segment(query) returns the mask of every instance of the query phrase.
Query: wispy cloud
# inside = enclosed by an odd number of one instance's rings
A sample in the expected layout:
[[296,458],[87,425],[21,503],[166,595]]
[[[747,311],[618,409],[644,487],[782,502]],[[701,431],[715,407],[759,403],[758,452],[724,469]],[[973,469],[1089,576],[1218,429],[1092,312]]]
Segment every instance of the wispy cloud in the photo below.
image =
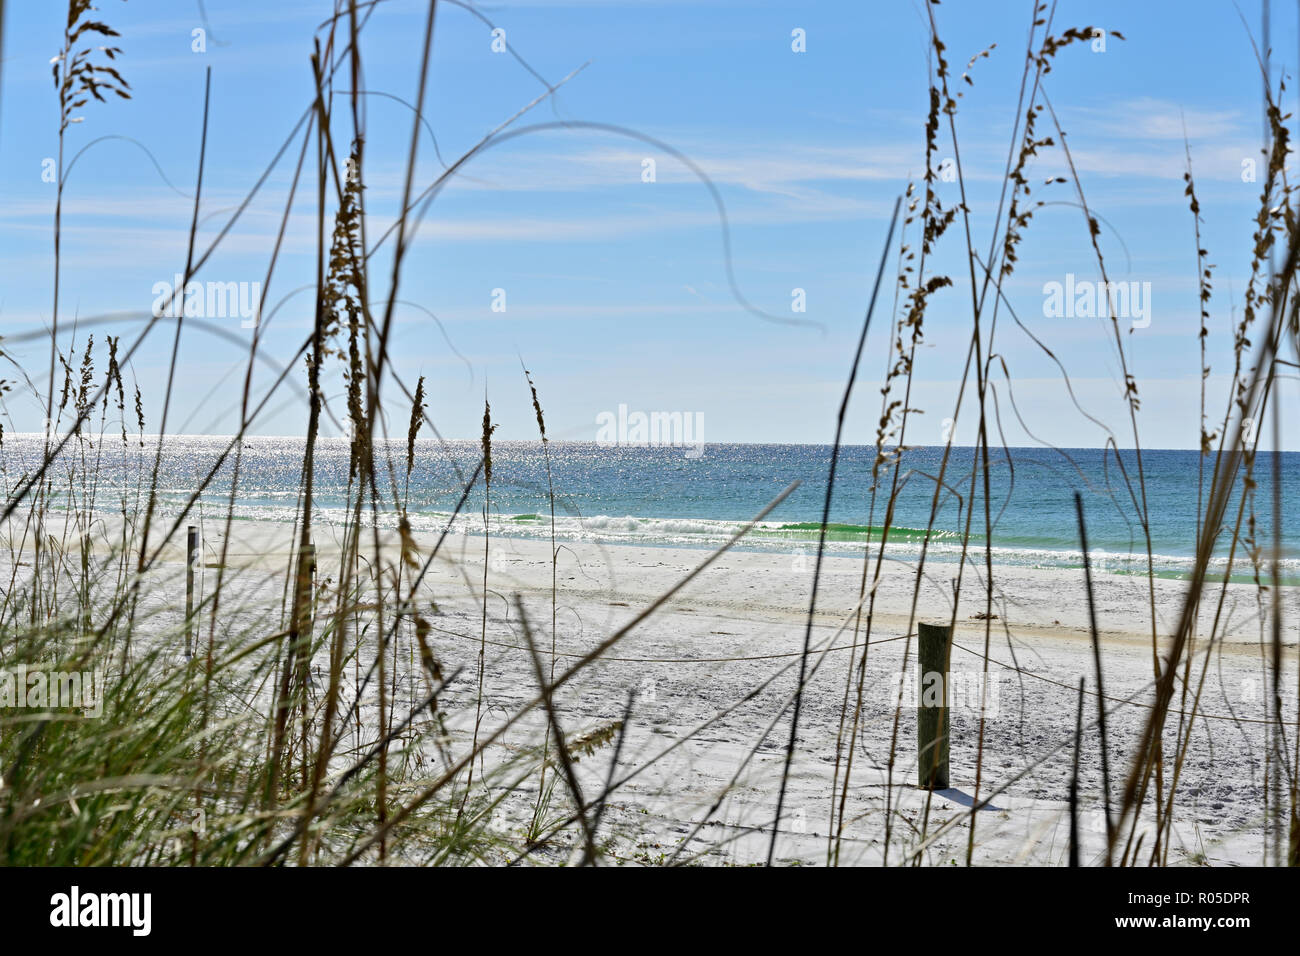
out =
[[1199,109],[1167,100],[1150,97],[1141,97],[1109,105],[1105,108],[1079,107],[1072,111],[1090,119],[1090,125],[1097,132],[1130,139],[1173,140],[1181,143],[1185,135],[1192,142],[1208,139],[1220,140],[1242,134],[1245,128],[1244,117],[1240,110]]

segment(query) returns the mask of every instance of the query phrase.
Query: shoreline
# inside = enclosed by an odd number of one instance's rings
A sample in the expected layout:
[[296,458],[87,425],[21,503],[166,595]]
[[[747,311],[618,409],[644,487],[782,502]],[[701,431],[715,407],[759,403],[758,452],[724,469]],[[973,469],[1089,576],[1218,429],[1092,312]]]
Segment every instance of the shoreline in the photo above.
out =
[[[653,544],[558,540],[560,597],[594,602],[605,598],[635,607],[650,603],[712,554],[714,549]],[[814,555],[731,549],[720,556],[674,603],[694,601],[741,620],[759,615],[774,622],[803,621],[809,608]],[[993,629],[1049,637],[1089,636],[1087,597],[1082,569],[1024,567],[994,563]],[[1099,634],[1106,640],[1151,643],[1150,596],[1145,575],[1093,572]],[[492,535],[489,546],[489,586],[537,596],[550,590],[550,540]],[[289,565],[292,530],[284,522],[246,519],[233,521],[228,566],[282,573]],[[483,534],[448,533],[428,579],[436,594],[442,583],[453,585],[452,595],[482,599],[476,588],[483,564]],[[1259,624],[1249,625],[1243,617],[1255,613],[1255,587],[1252,583],[1211,581],[1205,585],[1200,630],[1207,633],[1222,590],[1228,645],[1253,645],[1259,640]],[[839,620],[855,608],[862,585],[864,559],[829,554],[823,558],[817,605],[818,618]],[[915,582],[915,562],[887,557],[875,593],[875,622],[893,630],[907,625]],[[953,615],[951,588],[958,569],[956,562],[928,561],[918,601],[916,619],[945,624]],[[956,622],[958,633],[984,629],[985,591],[980,553],[967,558]],[[1155,577],[1153,583],[1159,637],[1165,640],[1176,623],[1187,588],[1185,579]],[[1295,649],[1299,640],[1300,588],[1284,586],[1284,648]],[[319,562],[326,566],[340,544],[341,527],[317,522],[313,527]],[[204,562],[216,562],[221,548],[220,522],[208,522]],[[426,557],[439,535],[416,531],[412,536]],[[182,562],[183,543],[172,542],[161,559]],[[398,535],[381,528],[383,547],[397,553]],[[459,573],[468,566],[479,570],[474,576]],[[1042,601],[1042,592],[1052,594],[1052,604]],[[863,620],[871,605],[863,603]]]

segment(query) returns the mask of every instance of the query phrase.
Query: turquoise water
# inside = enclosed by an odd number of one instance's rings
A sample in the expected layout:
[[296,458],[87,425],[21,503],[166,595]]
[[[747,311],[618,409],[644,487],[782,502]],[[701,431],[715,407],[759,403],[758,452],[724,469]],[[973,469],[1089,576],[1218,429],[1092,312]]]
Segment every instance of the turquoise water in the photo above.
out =
[[[803,484],[746,539],[744,548],[794,553],[816,547],[830,453],[829,446],[708,444],[700,458],[688,457],[686,448],[613,447],[576,441],[550,445],[556,500],[556,531],[562,539],[699,547],[715,547],[797,478]],[[1093,560],[1108,572],[1145,572],[1145,548],[1135,498],[1139,500],[1136,454],[1090,449],[1019,448],[994,453],[990,494],[994,560],[1028,566],[1077,566],[1081,560],[1073,493],[1083,493]],[[1192,450],[1148,450],[1142,454],[1156,571],[1177,576],[1190,568],[1195,544],[1198,454]],[[545,461],[540,442],[496,442],[490,524],[495,535],[544,538],[551,533]],[[422,531],[444,528],[478,459],[477,442],[440,443],[421,439],[407,494],[404,442],[390,445],[399,494],[406,493],[413,524]],[[292,521],[298,505],[303,439],[253,437],[245,442],[237,516]],[[871,512],[873,447],[849,446],[842,448],[827,541],[830,554],[860,555],[866,545],[879,540],[889,493],[889,469]],[[904,452],[888,553],[903,558],[917,554],[926,530],[943,448],[927,447]],[[928,553],[935,560],[956,560],[970,502],[972,448],[953,448]],[[160,488],[168,509],[178,508],[229,441],[221,438],[180,436],[166,440]],[[343,439],[324,439],[318,444],[315,506],[320,520],[341,520],[347,485],[348,446]],[[1300,491],[1300,453],[1281,454],[1285,577],[1300,577],[1300,522],[1291,506]],[[117,510],[112,490],[138,477],[141,453],[134,441],[124,462],[120,442],[105,441],[98,469],[101,508]],[[1261,545],[1272,547],[1271,453],[1257,457],[1255,509]],[[5,437],[4,459],[9,485],[40,458],[40,438],[32,436]],[[204,514],[219,515],[230,477],[229,462],[203,496]],[[457,521],[464,530],[483,530],[481,481]],[[983,549],[984,511],[981,479],[977,484],[970,543]],[[1250,574],[1248,560],[1239,548],[1233,573]],[[147,441],[143,460],[152,464],[152,443]],[[1215,564],[1223,569],[1226,541]],[[1206,488],[1213,459],[1206,459]],[[387,453],[378,456],[385,476]]]

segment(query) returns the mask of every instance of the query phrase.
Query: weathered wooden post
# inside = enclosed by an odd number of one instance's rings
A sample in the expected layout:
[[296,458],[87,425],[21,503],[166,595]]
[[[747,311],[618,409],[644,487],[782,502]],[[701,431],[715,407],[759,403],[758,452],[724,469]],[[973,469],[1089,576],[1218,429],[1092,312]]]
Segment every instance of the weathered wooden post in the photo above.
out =
[[92,538],[90,533],[85,533],[81,540],[81,564],[83,593],[82,598],[82,619],[83,637],[91,632],[91,584],[89,571],[92,547]]
[[316,550],[314,544],[308,542],[300,547],[297,571],[296,590],[294,606],[295,612],[294,630],[295,639],[298,643],[298,656],[301,684],[304,689],[309,681],[308,664],[310,657],[310,648],[313,614],[313,589],[316,566]]
[[920,623],[918,627],[918,688],[917,711],[918,745],[918,784],[924,790],[949,788],[949,724],[947,676],[951,626]]
[[308,709],[308,687],[311,681],[310,670],[313,612],[313,589],[316,566],[316,550],[313,543],[305,543],[300,546],[297,570],[294,607],[293,640],[296,657],[297,691],[299,698],[301,769],[302,785],[306,788],[309,777],[307,743]]
[[192,657],[192,642],[194,591],[195,575],[199,560],[198,529],[194,526],[188,526],[187,533],[186,590],[185,632],[185,654],[187,658]]

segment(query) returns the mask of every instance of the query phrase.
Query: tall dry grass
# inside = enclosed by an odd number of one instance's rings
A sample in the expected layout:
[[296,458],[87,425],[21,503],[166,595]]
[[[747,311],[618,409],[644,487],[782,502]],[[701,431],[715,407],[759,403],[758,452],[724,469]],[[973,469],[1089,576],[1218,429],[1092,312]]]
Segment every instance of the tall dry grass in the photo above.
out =
[[[89,98],[130,97],[126,79],[82,44],[90,33],[115,38],[112,27],[87,19],[89,3],[73,0],[54,70],[59,110],[59,189],[53,228],[55,272],[48,380],[44,393],[7,345],[3,357],[17,377],[0,389],[43,401],[50,423],[35,467],[13,460],[0,428],[0,469],[5,485],[0,667],[100,674],[103,717],[88,720],[70,706],[0,714],[0,839],[8,865],[461,863],[535,860],[595,864],[607,858],[607,806],[638,774],[722,722],[745,701],[719,711],[625,773],[619,766],[639,710],[631,693],[618,720],[576,728],[559,694],[665,606],[753,527],[752,521],[671,588],[561,667],[556,489],[543,410],[531,371],[525,370],[546,467],[551,563],[549,649],[539,641],[522,599],[505,601],[522,634],[535,687],[500,717],[490,705],[491,560],[492,416],[485,398],[480,458],[461,478],[457,516],[483,483],[483,570],[475,657],[452,659],[437,645],[437,598],[427,582],[451,529],[425,545],[409,530],[409,493],[421,428],[441,437],[426,405],[423,377],[411,391],[393,366],[395,309],[414,232],[443,185],[486,149],[534,130],[583,127],[659,145],[683,160],[710,190],[728,243],[723,200],[699,166],[658,140],[605,124],[513,124],[557,89],[551,86],[418,190],[418,163],[438,3],[427,6],[399,218],[382,236],[367,237],[361,35],[381,6],[341,0],[317,33],[311,67],[315,94],[273,159],[209,246],[197,239],[208,116],[205,105],[184,278],[196,276],[282,160],[294,169],[264,287],[269,288],[298,191],[314,202],[318,237],[312,329],[291,355],[264,355],[267,314],[251,336],[236,433],[179,507],[165,507],[159,490],[182,336],[201,322],[152,315],[134,340],[60,332],[58,300],[65,133]],[[977,441],[968,473],[956,473],[950,438],[933,481],[932,501],[903,639],[906,671],[935,520],[951,496],[962,499],[964,527],[950,623],[957,624],[966,566],[981,567],[982,671],[993,662],[996,578],[990,474],[1009,455],[996,416],[999,327],[1015,324],[1069,377],[1065,365],[1015,315],[1005,289],[1041,204],[1029,179],[1034,158],[1051,151],[1063,161],[1101,277],[1107,274],[1098,225],[1045,87],[1054,59],[1093,37],[1092,27],[1057,28],[1055,2],[1034,3],[998,205],[982,252],[965,187],[952,74],[935,7],[927,3],[930,54],[923,183],[904,194],[872,488],[863,506],[884,531],[863,557],[855,607],[829,642],[816,639],[820,576],[844,427],[898,223],[891,223],[840,407],[802,642],[745,700],[791,680],[728,779],[663,863],[695,860],[690,841],[722,808],[769,737],[785,735],[782,775],[759,826],[768,831],[767,863],[777,862],[787,819],[785,800],[809,685],[842,661],[825,861],[839,864],[855,821],[846,813],[869,716],[868,654],[878,635],[877,592],[899,494],[912,475],[907,449],[914,382],[930,302],[955,283],[932,266],[955,226],[969,286],[970,341],[951,419],[975,416]],[[1272,863],[1300,863],[1300,740],[1284,690],[1278,530],[1270,553],[1253,516],[1256,452],[1242,421],[1281,418],[1275,390],[1283,346],[1296,343],[1299,237],[1285,171],[1289,132],[1265,80],[1270,139],[1245,307],[1232,331],[1235,366],[1227,405],[1211,432],[1204,385],[1200,397],[1202,461],[1196,564],[1176,628],[1159,633],[1136,381],[1112,302],[1107,315],[1124,379],[1136,468],[1128,472],[1114,436],[1107,445],[1145,539],[1152,668],[1148,716],[1112,792],[1101,642],[1092,614],[1093,687],[1080,683],[1073,735],[1070,860],[1078,862],[1079,752],[1086,735],[1101,734],[1107,863],[1168,864],[1182,781],[1239,548],[1271,608],[1267,855]],[[304,454],[291,547],[279,572],[280,607],[250,598],[263,571],[238,567],[228,550],[244,464],[244,437],[279,391],[304,388]],[[971,809],[932,825],[929,793],[919,821],[900,822],[906,749],[901,698],[881,732],[889,742],[880,831],[883,863],[915,864],[960,825],[967,826],[965,863],[978,862],[980,810],[1034,769],[1000,776],[987,767],[986,727],[979,719]],[[323,383],[332,375],[342,379],[348,438],[347,499],[337,543],[329,544],[314,501],[322,423],[338,420]],[[229,483],[218,516],[220,548],[205,547],[200,563],[215,572],[190,621],[174,614],[183,533],[219,480]],[[131,359],[148,334],[175,321],[156,434],[147,433],[139,384],[127,408]],[[1188,153],[1186,189],[1193,218],[1203,372],[1214,299]],[[955,158],[960,203],[945,207],[936,188],[935,157],[948,148]],[[611,755],[601,787],[584,789],[574,764],[605,750]],[[473,718],[455,712],[449,687],[460,678],[475,684]],[[521,792],[529,807],[519,826],[501,825],[496,815]],[[388,438],[386,410],[410,407],[406,440]],[[271,359],[279,370],[269,390],[254,392],[253,368]],[[201,641],[193,658],[177,655],[183,629],[199,621]],[[100,478],[109,457],[134,481],[103,488]],[[1086,514],[1077,506],[1091,608]],[[1221,576],[1209,569],[1226,539],[1231,563]],[[827,653],[842,632],[851,635],[847,659]],[[1198,610],[1215,605],[1210,633],[1199,631]],[[381,252],[392,254],[388,275],[371,282]],[[729,284],[742,306],[764,317],[742,295],[727,262]],[[761,521],[791,493],[791,485],[754,517]],[[397,536],[381,533],[384,515],[399,515]]]

